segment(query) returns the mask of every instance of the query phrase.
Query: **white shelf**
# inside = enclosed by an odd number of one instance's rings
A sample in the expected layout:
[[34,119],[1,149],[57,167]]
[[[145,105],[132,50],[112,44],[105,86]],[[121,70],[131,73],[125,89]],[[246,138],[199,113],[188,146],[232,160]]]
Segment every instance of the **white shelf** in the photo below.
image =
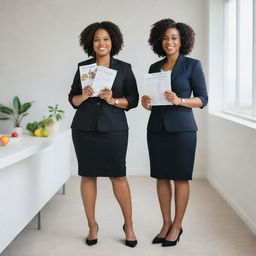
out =
[[0,147],[0,169],[2,169],[20,161],[35,154],[41,150],[47,147],[57,139],[69,133],[70,133],[70,129],[62,132],[61,131],[58,135],[46,137],[37,137],[29,135],[22,135],[19,140],[15,141],[16,138],[11,138],[12,141],[8,144]]
[[57,135],[44,138],[25,135],[19,140],[12,139],[11,143],[0,148],[0,217],[0,254],[17,235],[55,194],[70,177],[71,173],[71,155],[70,153],[72,145],[70,129],[59,133]]

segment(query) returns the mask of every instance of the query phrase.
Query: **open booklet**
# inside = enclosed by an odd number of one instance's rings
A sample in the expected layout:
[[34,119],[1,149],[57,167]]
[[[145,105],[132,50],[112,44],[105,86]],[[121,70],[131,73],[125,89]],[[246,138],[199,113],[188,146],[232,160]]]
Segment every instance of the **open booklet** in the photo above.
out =
[[80,76],[82,85],[82,89],[84,86],[91,85],[94,90],[94,93],[92,97],[97,97],[102,89],[106,88],[106,87],[111,89],[117,73],[117,71],[113,69],[107,68],[103,66],[97,66],[94,62],[94,64],[87,65],[79,67],[80,71]]
[[92,86],[94,90],[94,92],[93,96],[98,96],[98,95],[102,89],[107,88],[111,89],[117,73],[117,71],[113,69],[107,68],[103,66],[98,66],[95,78]]
[[152,103],[150,104],[154,106],[161,105],[172,105],[172,103],[168,101],[167,100],[164,95],[164,92],[168,90],[169,91],[171,91],[171,71],[162,71],[164,72],[159,72],[147,74],[145,76],[145,87],[146,95],[147,95],[152,98]]
[[92,86],[96,73],[97,69],[97,65],[95,63],[93,64],[81,66],[79,67],[80,75],[81,82],[82,88],[89,85]]

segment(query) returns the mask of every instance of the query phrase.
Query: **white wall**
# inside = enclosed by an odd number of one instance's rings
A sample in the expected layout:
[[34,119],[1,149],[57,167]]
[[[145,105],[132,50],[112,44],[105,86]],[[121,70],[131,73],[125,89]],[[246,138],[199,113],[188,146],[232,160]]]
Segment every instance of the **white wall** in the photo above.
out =
[[[29,116],[23,122],[24,127],[27,122],[41,119],[47,112],[47,106],[58,103],[66,112],[66,117],[62,125],[69,128],[74,112],[67,100],[67,96],[78,62],[87,58],[78,44],[78,36],[85,26],[95,21],[110,20],[118,24],[124,35],[125,46],[118,58],[131,63],[138,82],[139,92],[143,95],[143,75],[147,72],[149,65],[158,59],[149,48],[147,41],[151,24],[163,18],[169,17],[189,24],[194,28],[197,35],[195,48],[191,56],[201,59],[202,63],[206,66],[207,60],[207,8],[205,0],[143,0],[139,1],[135,0],[126,1],[114,0],[109,1],[97,0],[93,1],[77,0],[40,0],[0,0],[0,7],[0,88],[0,103],[10,104],[14,95],[19,95],[22,101],[35,100]],[[127,158],[128,174],[149,174],[146,141],[146,126],[148,114],[140,105],[138,108],[129,112],[128,117],[130,128],[129,146]],[[200,177],[204,176],[205,164],[205,115],[206,111],[196,110],[199,129],[197,157],[195,165],[195,173]],[[0,131],[11,131],[11,122],[0,122]]]
[[210,115],[208,119],[208,128],[207,169],[207,178],[212,184],[228,202],[246,223],[251,230],[256,234],[256,190],[255,186],[256,174],[255,170],[256,166],[256,130],[216,116]]
[[[224,11],[224,4],[225,0],[209,0],[209,7],[210,12],[209,19],[209,64],[210,110],[207,120],[207,145],[206,149],[207,155],[207,178],[210,182],[221,194],[245,222],[252,231],[256,234],[256,191],[255,187],[256,173],[256,135],[255,124],[248,126],[248,122],[239,120],[242,124],[237,123],[235,118],[231,118],[220,112],[221,102],[223,95],[223,88],[224,84],[223,73],[224,68],[223,64],[224,48],[223,43]],[[233,120],[226,120],[228,118]]]

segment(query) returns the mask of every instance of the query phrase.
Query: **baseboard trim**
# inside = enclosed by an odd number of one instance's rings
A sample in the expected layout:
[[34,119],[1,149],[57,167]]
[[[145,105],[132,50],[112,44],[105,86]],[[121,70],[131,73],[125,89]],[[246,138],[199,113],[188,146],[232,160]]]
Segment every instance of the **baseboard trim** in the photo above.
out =
[[253,222],[248,216],[237,204],[225,191],[224,189],[215,182],[213,177],[208,176],[206,179],[208,180],[208,181],[217,191],[232,208],[236,213],[245,223],[252,232],[256,235],[256,223]]

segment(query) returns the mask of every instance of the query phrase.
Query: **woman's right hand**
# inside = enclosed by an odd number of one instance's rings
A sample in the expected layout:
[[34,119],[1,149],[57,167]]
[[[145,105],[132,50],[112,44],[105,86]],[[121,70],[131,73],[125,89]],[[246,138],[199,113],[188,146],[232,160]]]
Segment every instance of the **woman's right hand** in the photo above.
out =
[[152,100],[148,95],[145,95],[141,97],[141,103],[143,107],[147,110],[151,110],[152,108],[151,104]]
[[87,86],[85,86],[82,90],[83,101],[84,100],[86,100],[93,95],[94,91],[93,88],[89,85]]
[[82,90],[82,94],[73,96],[72,101],[73,105],[77,107],[79,107],[82,103],[83,102],[93,95],[94,91],[91,86],[85,86]]

